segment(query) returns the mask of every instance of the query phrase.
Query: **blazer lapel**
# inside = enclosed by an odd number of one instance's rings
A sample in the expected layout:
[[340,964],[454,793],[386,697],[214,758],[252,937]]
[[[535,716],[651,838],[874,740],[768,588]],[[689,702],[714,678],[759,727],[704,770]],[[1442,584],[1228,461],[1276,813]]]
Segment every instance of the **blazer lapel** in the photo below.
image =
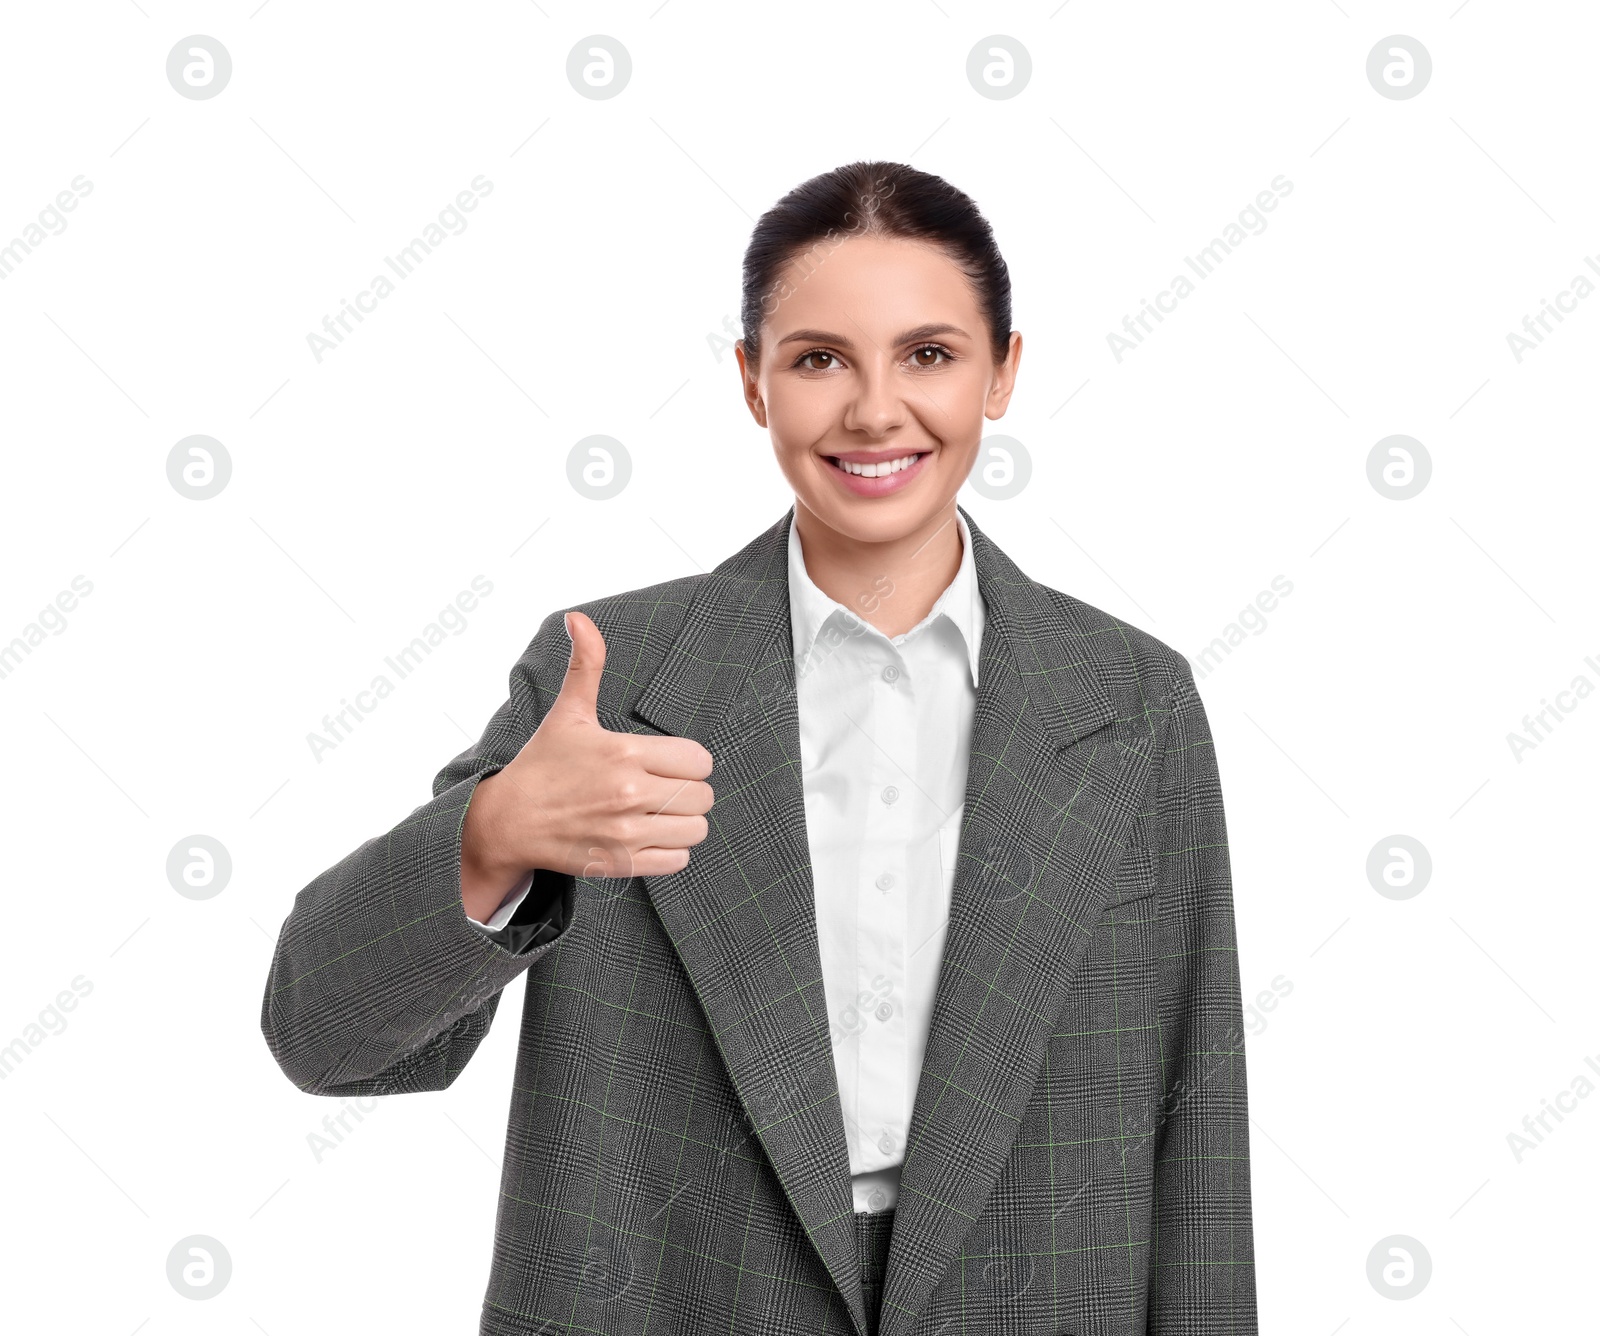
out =
[[[1043,1062],[1046,1044],[1110,890],[1136,814],[1142,810],[1151,772],[1151,725],[1143,707],[1118,707],[1119,698],[1155,707],[1136,676],[1118,623],[1075,600],[1060,601],[1024,575],[963,511],[973,536],[974,557],[986,613],[962,826],[947,935],[924,1062],[913,1106],[885,1280],[880,1333],[895,1336],[910,1330],[986,1204],[1010,1151]],[[1108,682],[1104,664],[1129,664]]]
[[859,1334],[866,1331],[847,1147],[827,1017],[803,798],[797,701],[787,579],[787,537],[791,511],[714,571],[694,599],[677,640],[632,706],[638,718],[667,734],[696,739],[712,753],[715,802],[708,816],[709,832],[680,873],[642,879],[708,1019],[732,1083],[792,1208],[852,1313]]
[[[1099,667],[1102,645],[1119,646],[1120,625],[1073,601],[1064,608],[1013,565],[964,511],[986,613],[958,863],[936,1001],[908,1135],[882,1305],[881,1336],[908,1331],[981,1212],[1004,1164],[1042,1063],[1045,1045],[1110,887],[1150,774],[1150,725],[1141,710],[1121,711]],[[736,1091],[792,1207],[853,1315],[858,1332],[866,1331],[845,1133],[826,1013],[804,805],[787,573],[790,511],[712,573],[690,606],[678,638],[632,705],[637,718],[665,733],[699,740],[715,757],[710,833],[681,873],[642,880],[705,1011]],[[1129,668],[1125,699],[1143,698]]]

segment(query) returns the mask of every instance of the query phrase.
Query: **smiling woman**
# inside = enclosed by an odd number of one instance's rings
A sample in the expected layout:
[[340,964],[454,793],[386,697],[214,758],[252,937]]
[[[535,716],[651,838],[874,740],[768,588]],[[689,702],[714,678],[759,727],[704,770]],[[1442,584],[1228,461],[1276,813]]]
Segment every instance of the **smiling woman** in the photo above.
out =
[[974,201],[940,178],[897,163],[854,163],[801,184],[760,218],[745,256],[739,389],[794,494],[793,506],[717,567],[550,614],[511,673],[510,694],[477,741],[435,776],[433,799],[305,887],[281,932],[261,1016],[272,1054],[301,1089],[338,1097],[444,1089],[480,1046],[507,982],[529,975],[482,1336],[528,1336],[548,1329],[909,1336],[935,1330],[1253,1335],[1256,1325],[1242,1015],[1227,839],[1213,739],[1186,659],[1147,632],[1027,576],[957,502],[988,421],[1006,412],[1021,363],[1007,268]]
[[[973,467],[985,420],[1004,415],[1021,357],[1022,335],[1012,329],[1010,276],[989,226],[966,196],[936,177],[894,164],[858,162],[798,186],[759,222],[744,262],[743,337],[736,347],[747,405],[756,421],[770,431],[777,461],[796,496],[795,522],[809,575],[828,596],[850,605],[862,572],[854,566],[867,544],[874,566],[895,566],[905,595],[867,619],[889,636],[911,629],[955,574],[963,547],[954,514],[954,497]],[[824,262],[817,262],[818,238],[831,239]]]

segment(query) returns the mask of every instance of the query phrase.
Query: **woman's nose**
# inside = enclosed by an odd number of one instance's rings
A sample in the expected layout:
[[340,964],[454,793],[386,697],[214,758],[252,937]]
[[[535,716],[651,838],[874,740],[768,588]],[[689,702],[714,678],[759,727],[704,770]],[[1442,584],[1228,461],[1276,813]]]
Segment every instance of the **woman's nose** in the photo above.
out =
[[851,429],[879,435],[903,423],[906,413],[901,387],[894,379],[891,369],[869,366],[856,376],[853,394],[847,407],[845,425]]

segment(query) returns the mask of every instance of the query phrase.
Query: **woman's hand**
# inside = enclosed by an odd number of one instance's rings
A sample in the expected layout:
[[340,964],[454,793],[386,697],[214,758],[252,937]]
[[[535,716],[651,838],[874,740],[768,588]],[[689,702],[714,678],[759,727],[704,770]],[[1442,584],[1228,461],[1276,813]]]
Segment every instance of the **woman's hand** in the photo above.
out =
[[607,648],[599,629],[585,614],[573,611],[565,618],[573,649],[561,690],[533,735],[509,764],[478,783],[468,807],[462,835],[462,890],[467,913],[486,919],[521,877],[538,868],[580,876],[615,878],[673,873],[687,866],[691,848],[706,839],[713,791],[705,780],[714,766],[710,752],[692,739],[609,731],[599,724],[595,707]]

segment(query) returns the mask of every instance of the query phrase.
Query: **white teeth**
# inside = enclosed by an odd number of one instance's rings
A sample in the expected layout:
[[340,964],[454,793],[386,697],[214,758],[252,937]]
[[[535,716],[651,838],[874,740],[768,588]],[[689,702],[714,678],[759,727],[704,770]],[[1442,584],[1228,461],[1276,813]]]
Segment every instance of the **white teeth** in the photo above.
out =
[[870,477],[884,476],[901,471],[915,463],[919,456],[917,452],[891,460],[870,464],[854,463],[836,459],[835,464],[845,471],[861,476]]

